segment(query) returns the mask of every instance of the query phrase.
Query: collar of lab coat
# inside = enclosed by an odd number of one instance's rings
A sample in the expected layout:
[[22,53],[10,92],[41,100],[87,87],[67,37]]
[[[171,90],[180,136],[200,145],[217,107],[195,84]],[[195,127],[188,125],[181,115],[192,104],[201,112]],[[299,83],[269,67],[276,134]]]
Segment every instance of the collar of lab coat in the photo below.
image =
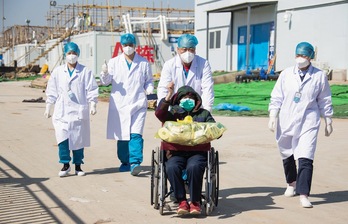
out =
[[136,53],[135,53],[130,69],[128,70],[128,68],[125,55],[124,54],[124,53],[120,55],[123,58],[120,60],[123,60],[127,69],[129,72],[128,74],[132,74],[131,73],[136,67],[139,63],[139,61],[142,59],[140,58],[141,56]]
[[69,77],[69,82],[70,82],[77,77],[79,73],[80,73],[82,69],[82,65],[80,65],[77,61],[77,63],[74,70],[73,74],[70,76],[72,77],[70,77],[68,69],[68,65],[66,64],[64,71]]
[[[312,78],[314,67],[312,65],[311,63],[307,70],[303,81],[302,80],[302,85],[308,80]],[[294,74],[295,74],[297,79],[300,80],[301,83],[300,73],[300,69],[296,66],[294,68]]]
[[[188,69],[188,74],[186,79],[186,83],[190,82],[190,81],[196,73],[197,69],[197,56],[196,54],[192,62],[189,71]],[[183,73],[183,65],[179,54],[177,54],[175,63],[176,65],[176,69],[180,69],[177,71],[180,71],[182,75]]]

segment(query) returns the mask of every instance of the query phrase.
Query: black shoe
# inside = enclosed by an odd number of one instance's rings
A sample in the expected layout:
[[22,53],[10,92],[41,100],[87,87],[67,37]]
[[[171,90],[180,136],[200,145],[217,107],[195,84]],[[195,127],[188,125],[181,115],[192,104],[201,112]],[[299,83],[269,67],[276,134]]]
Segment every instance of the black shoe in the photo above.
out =
[[63,177],[67,176],[71,169],[70,170],[70,166],[69,163],[65,163],[63,167],[59,173],[58,175],[61,177]]
[[76,163],[75,168],[75,174],[79,176],[85,176],[86,175],[84,171],[81,169],[81,165],[77,165]]

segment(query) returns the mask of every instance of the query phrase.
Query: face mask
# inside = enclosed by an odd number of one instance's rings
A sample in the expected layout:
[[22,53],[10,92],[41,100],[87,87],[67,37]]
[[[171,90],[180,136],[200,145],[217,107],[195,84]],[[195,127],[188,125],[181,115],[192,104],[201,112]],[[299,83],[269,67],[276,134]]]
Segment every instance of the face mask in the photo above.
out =
[[130,55],[132,55],[135,51],[135,49],[133,47],[127,46],[122,48],[124,53],[129,56]]
[[78,58],[78,56],[73,54],[69,54],[71,55],[67,55],[66,58],[66,62],[73,65],[74,64],[77,62]]
[[180,100],[180,102],[179,106],[186,110],[187,111],[191,111],[195,106],[195,101],[192,99],[188,98],[184,98]]
[[302,69],[300,68],[304,68],[308,66],[309,65],[309,61],[305,58],[301,57],[297,57],[295,60],[298,67],[298,68]]
[[184,53],[180,54],[180,56],[184,63],[191,63],[194,58],[195,54],[188,51],[187,51]]

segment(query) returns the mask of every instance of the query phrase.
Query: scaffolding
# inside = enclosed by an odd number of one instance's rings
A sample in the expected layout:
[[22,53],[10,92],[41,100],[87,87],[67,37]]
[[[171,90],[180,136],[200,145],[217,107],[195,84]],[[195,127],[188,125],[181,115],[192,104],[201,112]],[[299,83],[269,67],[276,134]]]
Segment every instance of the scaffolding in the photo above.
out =
[[[166,29],[166,33],[193,33],[194,25],[194,10],[171,8],[135,7],[116,5],[94,5],[89,4],[83,5],[74,5],[51,6],[46,16],[47,26],[16,25],[4,31],[0,45],[3,51],[16,45],[27,43],[42,42],[42,40],[53,39],[61,37],[68,30],[72,30],[72,35],[85,32],[94,31],[127,32],[126,28],[127,24],[132,26],[132,32],[148,32],[157,33],[161,32],[161,23],[150,23],[147,21],[152,21],[158,17],[161,22],[161,16],[165,17],[167,25]],[[136,18],[136,22],[131,22],[132,18]],[[125,20],[127,17],[129,21]],[[139,21],[143,18],[142,22]]]
[[[41,54],[33,59],[25,63],[26,65],[19,70],[20,72],[32,69],[38,61],[49,53],[52,49],[71,35],[79,34],[93,31],[110,32],[139,33],[144,37],[148,45],[156,46],[152,34],[160,32],[162,41],[167,39],[167,34],[171,34],[194,33],[194,10],[170,8],[138,7],[102,5],[74,5],[51,6],[46,16],[47,26],[29,26],[30,21],[25,25],[16,25],[4,31],[1,42],[1,48],[2,52],[9,52],[10,56],[13,60],[8,64],[12,66],[18,61],[30,58],[28,55],[35,51],[39,48],[43,48],[48,40],[57,39],[56,44],[46,50],[41,50]],[[21,56],[14,58],[14,47],[21,44],[34,44],[34,47]],[[156,63],[156,67],[162,67]]]

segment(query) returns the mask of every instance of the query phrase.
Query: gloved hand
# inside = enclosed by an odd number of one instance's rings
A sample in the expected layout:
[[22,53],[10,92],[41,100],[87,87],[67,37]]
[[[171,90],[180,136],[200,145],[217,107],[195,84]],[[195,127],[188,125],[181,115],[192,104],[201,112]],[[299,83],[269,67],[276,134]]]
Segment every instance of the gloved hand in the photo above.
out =
[[102,66],[102,74],[105,75],[108,73],[108,68],[106,60],[104,60],[104,64]]
[[276,120],[278,112],[277,110],[271,110],[269,116],[268,129],[269,127],[270,131],[274,132],[275,128]]
[[91,115],[95,115],[97,112],[96,108],[96,104],[93,100],[91,103],[90,101],[90,113]]
[[332,124],[332,119],[329,117],[325,117],[325,125],[326,123],[325,130],[325,136],[329,137],[333,131]]
[[268,129],[269,127],[270,131],[274,132],[275,129],[276,117],[270,117],[269,120],[268,125]]
[[52,104],[48,103],[46,104],[46,108],[44,114],[44,115],[46,118],[50,118],[51,116],[51,112]]

